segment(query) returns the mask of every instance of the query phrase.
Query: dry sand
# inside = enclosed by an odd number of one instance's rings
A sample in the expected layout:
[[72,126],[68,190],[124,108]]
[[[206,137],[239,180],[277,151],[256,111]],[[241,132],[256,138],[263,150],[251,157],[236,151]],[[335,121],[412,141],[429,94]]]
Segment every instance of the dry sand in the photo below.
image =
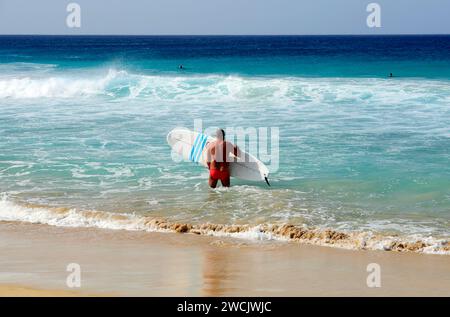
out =
[[[153,233],[77,228],[65,228],[23,223],[0,222],[0,296],[66,296],[93,295],[170,296],[404,296],[450,296],[450,256],[378,251],[357,251],[281,242],[251,242],[242,240],[174,233]],[[67,287],[66,280],[69,273],[65,269],[69,263],[78,263],[81,267],[81,288],[72,289]],[[368,263],[378,263],[381,268],[381,288],[369,288],[366,283],[368,274],[366,270]]]

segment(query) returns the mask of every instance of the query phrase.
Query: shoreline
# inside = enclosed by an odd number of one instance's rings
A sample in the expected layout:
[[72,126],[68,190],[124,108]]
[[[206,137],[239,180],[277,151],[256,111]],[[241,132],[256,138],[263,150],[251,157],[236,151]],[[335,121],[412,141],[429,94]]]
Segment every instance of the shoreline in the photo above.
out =
[[4,196],[0,201],[0,221],[21,221],[34,224],[44,224],[58,227],[89,228],[132,231],[174,233],[188,233],[203,236],[212,236],[220,238],[228,237],[248,241],[263,240],[275,242],[295,242],[300,244],[321,246],[351,250],[361,250],[407,252],[442,255],[450,255],[450,240],[443,238],[424,237],[416,236],[391,235],[366,231],[341,231],[330,228],[319,228],[288,224],[261,224],[257,225],[241,224],[191,223],[173,221],[158,217],[123,213],[118,213],[94,210],[78,210],[70,208],[45,206],[28,204],[18,204],[9,200]]
[[[109,230],[93,228],[67,228],[17,222],[0,222],[0,249],[3,255],[0,261],[0,296],[19,296],[24,293],[33,296],[42,296],[46,294],[58,296],[92,296],[89,294],[113,294],[117,296],[351,296],[450,296],[450,256],[378,251],[359,251],[292,243],[257,241],[245,241],[236,238],[119,230]],[[65,285],[68,273],[66,268],[69,263],[79,263],[81,268],[81,288],[70,289]],[[368,274],[367,267],[370,263],[378,263],[381,269],[381,288],[369,288],[366,282]]]

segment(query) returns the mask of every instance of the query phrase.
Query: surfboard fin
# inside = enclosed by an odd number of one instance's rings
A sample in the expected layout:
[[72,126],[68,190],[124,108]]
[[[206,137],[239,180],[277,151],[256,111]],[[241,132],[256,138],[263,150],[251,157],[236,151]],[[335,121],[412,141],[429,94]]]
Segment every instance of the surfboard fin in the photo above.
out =
[[271,186],[269,182],[267,177],[264,177],[264,178],[266,182],[269,187]]

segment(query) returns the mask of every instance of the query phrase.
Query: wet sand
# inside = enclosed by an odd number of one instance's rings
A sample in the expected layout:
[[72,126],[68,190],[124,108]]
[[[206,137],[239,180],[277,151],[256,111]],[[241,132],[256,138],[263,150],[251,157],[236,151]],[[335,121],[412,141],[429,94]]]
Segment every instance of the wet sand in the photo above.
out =
[[[67,296],[90,295],[173,296],[391,296],[450,296],[450,256],[380,251],[358,251],[282,242],[251,242],[243,240],[176,233],[157,233],[79,228],[66,228],[15,222],[0,222],[0,296]],[[81,267],[81,288],[68,288],[65,280],[69,274],[66,270],[68,263],[78,263]],[[366,270],[369,263],[378,263],[381,268],[381,288],[368,288],[366,281],[368,274]]]
[[83,293],[76,292],[72,291],[58,290],[50,290],[36,289],[15,285],[0,285],[0,296],[3,297],[70,297],[83,296]]

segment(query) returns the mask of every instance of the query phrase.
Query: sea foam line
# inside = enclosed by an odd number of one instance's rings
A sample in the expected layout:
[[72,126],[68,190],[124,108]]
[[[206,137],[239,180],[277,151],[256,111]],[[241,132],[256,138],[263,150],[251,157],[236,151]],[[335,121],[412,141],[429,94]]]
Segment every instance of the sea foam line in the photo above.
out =
[[356,250],[377,250],[439,254],[445,254],[450,255],[450,244],[447,240],[430,237],[403,237],[385,236],[369,232],[345,232],[319,228],[308,228],[304,226],[296,226],[288,224],[279,225],[275,224],[262,224],[254,226],[248,225],[232,225],[207,223],[195,224],[173,222],[159,218],[149,217],[126,213],[117,213],[88,210],[81,211],[69,208],[59,208],[17,204],[3,195],[0,201],[0,221],[15,221],[49,225],[63,227],[79,227],[152,232],[168,232],[187,233],[220,237],[230,237],[251,240],[268,240],[291,241],[308,244]]

